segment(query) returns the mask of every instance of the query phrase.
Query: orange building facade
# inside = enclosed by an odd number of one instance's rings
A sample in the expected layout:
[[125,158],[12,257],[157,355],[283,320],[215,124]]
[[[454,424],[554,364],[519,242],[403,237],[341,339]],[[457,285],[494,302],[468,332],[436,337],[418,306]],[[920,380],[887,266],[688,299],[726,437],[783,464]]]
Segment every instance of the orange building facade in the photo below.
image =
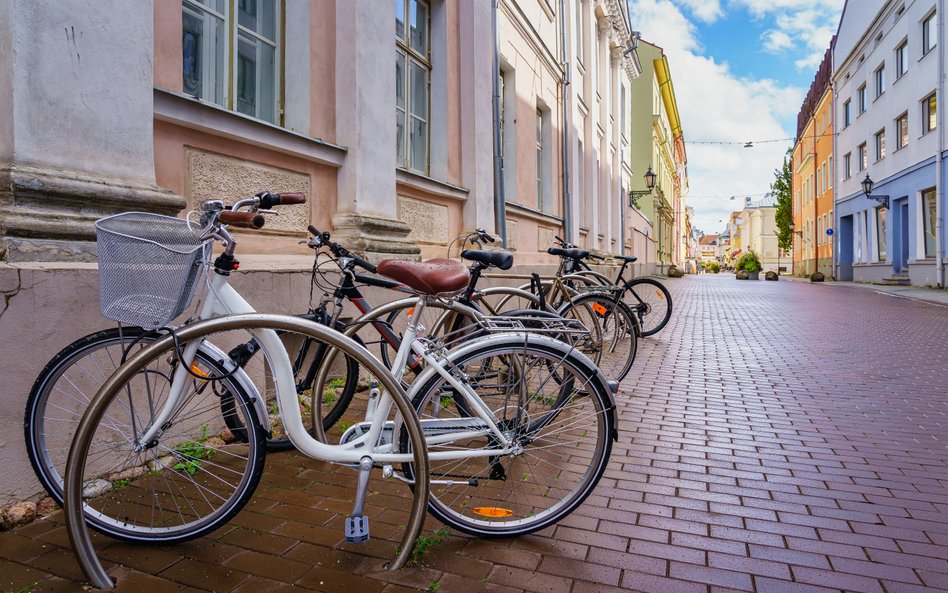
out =
[[792,193],[793,213],[792,272],[796,275],[809,275],[818,270],[828,277],[832,275],[833,247],[833,207],[834,203],[833,184],[833,132],[834,128],[832,92],[830,82],[832,70],[831,52],[827,51],[798,115],[797,138],[792,154]]

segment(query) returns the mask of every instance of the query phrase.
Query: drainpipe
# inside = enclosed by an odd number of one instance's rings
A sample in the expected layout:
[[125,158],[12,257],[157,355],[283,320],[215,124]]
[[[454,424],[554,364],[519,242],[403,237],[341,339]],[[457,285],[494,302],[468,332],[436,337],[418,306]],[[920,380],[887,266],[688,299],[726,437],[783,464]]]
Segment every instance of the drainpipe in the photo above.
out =
[[[936,125],[938,132],[938,150],[936,156],[936,223],[935,227],[936,239],[936,285],[941,288],[945,288],[945,268],[944,264],[945,252],[944,246],[945,236],[944,213],[943,209],[945,196],[944,189],[944,174],[945,128],[944,107],[945,53],[944,45],[937,49],[938,57],[938,83],[936,91],[936,116],[937,120]],[[937,24],[938,30],[938,43],[945,43],[944,30],[945,0],[938,0]]]
[[813,187],[814,205],[813,235],[814,267],[810,274],[818,272],[819,248],[819,224],[818,203],[819,199],[818,186],[820,179],[820,173],[818,160],[817,143],[817,118],[818,104],[812,115],[813,143],[813,157],[814,183]]
[[503,162],[500,129],[500,109],[499,84],[500,74],[499,51],[498,13],[501,0],[495,0],[492,20],[494,51],[493,100],[493,132],[494,154],[494,200],[495,228],[502,241],[502,245],[505,249],[508,244],[506,224],[504,185],[504,166]]
[[562,176],[564,213],[563,219],[564,223],[564,237],[567,242],[574,243],[572,228],[572,211],[570,181],[570,161],[569,154],[570,150],[569,137],[570,110],[569,86],[571,82],[571,62],[567,59],[566,44],[566,0],[560,0],[560,40],[561,46],[560,57],[564,70],[561,87],[563,105],[562,118],[562,164],[563,172]]
[[837,148],[837,122],[836,115],[837,95],[834,83],[831,75],[830,82],[830,88],[832,103],[832,124],[834,132],[832,135],[832,143],[833,167],[829,174],[833,181],[832,204],[834,216],[833,223],[834,235],[832,236],[831,255],[831,268],[833,272],[833,278],[838,280],[839,276],[838,271],[838,259],[837,255],[838,237],[838,215],[836,207],[836,193],[838,184],[835,175],[836,162],[838,157]]

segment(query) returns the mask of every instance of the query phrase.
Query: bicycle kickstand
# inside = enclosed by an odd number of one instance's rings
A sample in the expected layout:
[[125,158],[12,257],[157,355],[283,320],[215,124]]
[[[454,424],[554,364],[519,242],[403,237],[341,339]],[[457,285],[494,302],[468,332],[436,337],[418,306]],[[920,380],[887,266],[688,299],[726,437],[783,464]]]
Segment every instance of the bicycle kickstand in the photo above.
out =
[[347,543],[362,543],[370,539],[368,517],[363,515],[363,511],[370,474],[373,467],[373,463],[370,457],[366,456],[361,458],[359,465],[359,473],[353,511],[352,515],[345,520],[345,538]]

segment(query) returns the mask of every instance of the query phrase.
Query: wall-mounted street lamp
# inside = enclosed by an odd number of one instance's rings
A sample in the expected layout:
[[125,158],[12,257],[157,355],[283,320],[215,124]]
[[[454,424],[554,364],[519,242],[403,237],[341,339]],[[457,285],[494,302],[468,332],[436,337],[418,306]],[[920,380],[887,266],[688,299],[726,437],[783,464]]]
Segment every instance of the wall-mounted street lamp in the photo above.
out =
[[647,172],[644,174],[647,190],[629,190],[628,194],[629,196],[629,203],[630,207],[636,207],[637,199],[642,196],[649,195],[653,192],[656,184],[657,176],[652,170],[651,166],[649,166]]
[[861,183],[863,191],[867,198],[876,201],[887,209],[889,208],[889,195],[871,195],[871,193],[874,183],[867,172],[866,178]]

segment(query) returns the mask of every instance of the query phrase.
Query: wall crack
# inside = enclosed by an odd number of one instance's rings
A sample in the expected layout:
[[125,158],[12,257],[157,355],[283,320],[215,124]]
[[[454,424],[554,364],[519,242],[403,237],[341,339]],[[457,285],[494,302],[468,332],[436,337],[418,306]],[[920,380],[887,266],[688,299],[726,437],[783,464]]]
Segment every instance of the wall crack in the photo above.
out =
[[13,289],[7,290],[0,290],[0,293],[3,297],[3,301],[2,308],[0,308],[0,319],[9,307],[9,304],[13,297],[17,295],[22,290],[22,283],[21,270],[16,268],[16,276],[17,280],[16,285]]

